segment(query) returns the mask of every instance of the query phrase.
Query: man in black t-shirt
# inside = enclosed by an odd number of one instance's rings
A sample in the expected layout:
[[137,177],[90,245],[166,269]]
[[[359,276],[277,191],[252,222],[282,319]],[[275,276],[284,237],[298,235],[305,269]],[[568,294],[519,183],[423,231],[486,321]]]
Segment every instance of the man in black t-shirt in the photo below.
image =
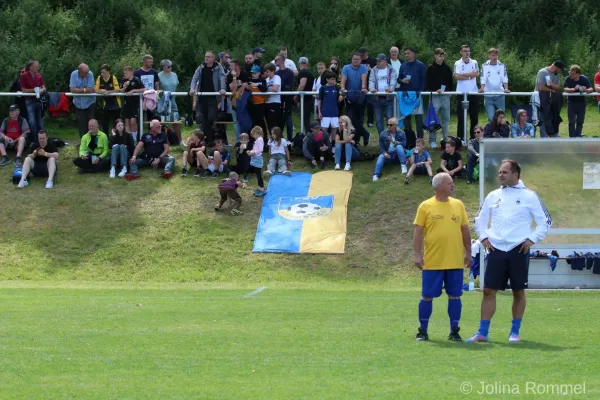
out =
[[[582,130],[585,117],[586,107],[586,97],[570,96],[567,99],[567,109],[568,119],[569,137],[582,137]],[[571,65],[569,72],[569,77],[566,78],[564,82],[564,92],[569,93],[592,93],[594,90],[588,78],[583,74],[579,65]]]
[[[173,175],[172,172],[175,161],[174,157],[169,155],[169,145],[168,138],[166,133],[161,132],[161,125],[159,120],[152,120],[150,123],[150,132],[143,135],[136,147],[130,160],[130,172],[124,176],[128,180],[139,179],[138,171],[140,167],[151,165],[153,168],[164,167],[164,170],[161,176],[166,179],[170,179]],[[139,158],[137,156],[142,153]]]
[[[234,128],[236,136],[236,144],[239,140],[242,128],[238,118],[237,101],[243,95],[244,91],[248,89],[248,84],[250,77],[246,71],[241,69],[240,62],[235,59],[230,61],[230,72],[227,76],[227,87],[232,93],[231,99],[232,107],[232,115],[234,124]],[[252,128],[250,120],[247,109],[242,111],[247,114],[240,115],[246,134]]]
[[125,130],[134,136],[134,140],[138,141],[138,124],[140,104],[139,96],[131,96],[135,93],[144,93],[145,88],[142,82],[138,77],[134,76],[134,71],[132,67],[126,66],[124,69],[124,76],[121,85],[120,91],[128,95],[124,97],[123,116],[125,120]]
[[[360,48],[358,51],[361,57],[361,64],[368,66],[369,73],[367,76],[367,82],[369,82],[370,74],[372,69],[377,66],[377,60],[373,58],[369,58],[368,51],[366,48]],[[368,127],[373,127],[374,123],[374,110],[372,102],[370,101],[371,97],[368,97],[367,104],[367,119]]]
[[[315,79],[309,68],[309,62],[307,57],[300,57],[299,62],[299,66],[300,70],[298,74],[298,87],[297,91],[312,91],[314,80]],[[311,116],[314,106],[314,98],[311,96],[304,96],[304,102],[303,115],[302,115],[305,133],[309,131],[309,127],[311,120]],[[297,95],[295,98],[297,104],[299,103],[299,99]]]
[[442,154],[440,167],[437,171],[438,173],[443,172],[448,173],[452,177],[463,176],[465,172],[462,159],[460,152],[456,151],[456,143],[451,139],[447,139],[445,146],[445,152]]
[[[278,69],[275,74],[281,78],[281,92],[289,91],[293,91],[294,85],[294,73],[291,69],[286,67],[285,62],[285,58],[281,53],[275,57],[275,63]],[[282,110],[282,120],[287,128],[287,137],[288,141],[292,141],[294,134],[293,134],[292,111],[293,98],[290,96],[281,96]]]
[[30,172],[37,177],[47,177],[46,189],[52,189],[57,166],[57,161],[59,157],[58,150],[53,144],[48,142],[48,134],[44,129],[38,131],[38,143],[31,144],[31,152],[25,159],[22,169],[22,175],[17,187],[22,188],[27,187],[28,183],[27,178]]

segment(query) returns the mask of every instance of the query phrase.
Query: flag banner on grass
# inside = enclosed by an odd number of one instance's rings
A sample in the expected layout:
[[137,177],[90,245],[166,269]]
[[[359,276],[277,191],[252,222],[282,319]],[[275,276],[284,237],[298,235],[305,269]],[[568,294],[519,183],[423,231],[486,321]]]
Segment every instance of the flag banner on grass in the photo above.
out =
[[325,171],[316,174],[304,173],[293,173],[290,177],[275,175],[270,180],[267,194],[264,199],[254,244],[253,252],[323,253],[344,253],[347,227],[347,205],[352,183],[352,173],[340,171]]

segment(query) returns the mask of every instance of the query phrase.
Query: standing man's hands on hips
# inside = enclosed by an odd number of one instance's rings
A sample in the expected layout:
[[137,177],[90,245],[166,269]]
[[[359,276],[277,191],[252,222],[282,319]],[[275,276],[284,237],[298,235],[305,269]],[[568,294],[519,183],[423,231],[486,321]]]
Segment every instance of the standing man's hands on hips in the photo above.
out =
[[487,250],[490,252],[492,252],[496,250],[491,244],[489,240],[487,239],[486,239],[481,242],[482,244],[485,248]]
[[533,246],[534,243],[531,240],[527,239],[521,246],[519,250],[519,253],[522,254],[527,254],[529,253],[529,249]]

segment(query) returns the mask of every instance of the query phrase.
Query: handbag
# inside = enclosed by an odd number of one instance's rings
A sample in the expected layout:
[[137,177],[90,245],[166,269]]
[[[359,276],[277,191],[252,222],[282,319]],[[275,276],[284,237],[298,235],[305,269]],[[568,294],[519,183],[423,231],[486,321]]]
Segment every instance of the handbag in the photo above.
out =
[[433,132],[437,131],[441,129],[441,123],[435,111],[435,107],[433,106],[432,99],[433,95],[431,94],[429,99],[429,103],[427,115],[423,124],[427,128],[429,132]]

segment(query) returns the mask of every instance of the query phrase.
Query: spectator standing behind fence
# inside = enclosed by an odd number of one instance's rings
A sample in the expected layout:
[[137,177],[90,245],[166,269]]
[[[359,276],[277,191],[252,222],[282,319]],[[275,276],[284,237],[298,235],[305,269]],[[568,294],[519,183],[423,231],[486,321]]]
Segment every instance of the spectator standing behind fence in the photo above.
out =
[[[75,109],[77,126],[80,138],[88,132],[88,122],[94,118],[96,102],[96,96],[75,96],[73,99],[73,104]],[[95,85],[93,73],[89,69],[87,65],[82,63],[78,67],[78,69],[72,72],[70,76],[70,91],[75,94],[89,94],[95,92]]]
[[223,51],[218,54],[219,58],[219,62],[223,68],[226,75],[231,71],[231,67],[230,67],[229,63],[231,60],[227,51]]
[[130,66],[126,66],[124,69],[124,76],[121,85],[120,91],[127,95],[124,99],[123,112],[123,116],[125,119],[126,129],[137,143],[138,139],[138,125],[140,106],[140,100],[138,96],[132,96],[136,93],[143,93],[145,89],[140,79],[134,76],[134,69]]
[[558,128],[561,120],[560,115],[560,110],[562,106],[562,95],[560,92],[560,78],[559,74],[564,70],[565,66],[564,62],[560,60],[556,60],[553,64],[540,70],[537,74],[536,83],[536,91],[539,91],[541,115],[539,119],[542,123],[540,130],[540,137],[558,137]]
[[239,61],[234,59],[230,61],[230,71],[226,78],[229,91],[232,93],[231,99],[232,105],[232,115],[234,124],[234,128],[236,140],[235,143],[239,142],[240,134],[242,133],[238,119],[237,112],[237,100],[241,98],[243,94],[248,88],[248,84],[250,79],[249,75],[246,71],[241,69]]
[[[489,60],[482,64],[479,93],[499,92],[510,93],[508,89],[508,76],[506,66],[498,60],[498,50],[492,47],[488,52]],[[493,119],[496,110],[505,110],[505,96],[499,95],[485,95],[484,100],[484,106],[489,122]]]
[[[245,63],[244,68],[248,73],[251,73],[252,68],[255,64],[254,63],[254,57],[252,53],[249,53],[244,56]],[[258,67],[260,71],[260,66],[258,66]]]
[[[265,104],[268,96],[260,95],[255,96],[251,96],[248,108],[252,122],[253,127],[259,126],[264,133],[265,131],[265,136],[262,140],[266,139],[265,110]],[[255,65],[250,68],[251,76],[247,86],[252,93],[265,93],[267,90],[267,84],[265,79],[261,77],[261,68]]]
[[82,136],[79,151],[79,157],[73,158],[73,163],[78,167],[80,173],[94,173],[108,171],[111,165],[109,142],[107,135],[98,129],[98,121],[92,118],[88,124],[89,130],[86,134]]
[[[111,127],[117,119],[119,119],[121,114],[122,98],[113,96],[105,96],[99,97],[97,105],[102,111],[101,123],[103,132],[109,132]],[[108,94],[117,93],[120,91],[120,87],[117,78],[111,73],[109,64],[103,64],[100,68],[100,75],[96,78],[95,91],[100,94]]]
[[[300,57],[299,62],[300,70],[298,74],[298,86],[297,91],[311,91],[315,80],[313,75],[309,68],[309,61],[307,57]],[[305,134],[311,121],[311,116],[314,106],[314,98],[311,96],[303,96],[304,99],[303,112],[302,116]],[[295,101],[298,105],[300,101],[298,96],[295,96]]]
[[[445,62],[445,51],[441,48],[437,48],[434,53],[434,62],[426,69],[426,90],[432,92],[442,94],[447,88],[451,88],[453,81],[451,68]],[[444,141],[448,136],[448,131],[450,119],[450,95],[439,95],[437,96],[432,96],[432,101],[436,114],[440,120],[442,128],[442,136]],[[437,142],[437,132],[433,131],[429,134],[430,149],[434,149],[438,147]]]
[[[595,74],[594,79],[594,88],[596,93],[600,92],[600,63],[598,66],[598,72]],[[598,109],[600,113],[600,96],[597,97],[598,105]]]
[[[159,90],[159,79],[157,71],[153,67],[153,57],[148,54],[143,56],[142,67],[138,69],[134,72],[134,76],[138,77],[142,82],[146,90]],[[146,110],[146,120],[149,121],[155,118],[155,112],[152,110]]]
[[401,66],[398,80],[401,84],[399,89],[403,92],[414,91],[419,95],[419,106],[415,109],[411,115],[405,116],[404,122],[405,130],[412,131],[412,115],[415,115],[415,133],[418,138],[423,138],[423,102],[420,94],[425,89],[426,75],[426,69],[423,63],[416,59],[417,53],[415,47],[409,46],[404,49],[405,62]]
[[[398,58],[399,54],[399,50],[398,47],[394,46],[390,48],[390,58],[389,63],[396,73],[397,78],[400,74],[400,69],[402,64],[400,60]],[[398,82],[397,81],[394,87],[394,90],[400,88],[400,83]]]
[[[289,69],[296,77],[298,75],[298,71],[296,66],[293,60],[289,59],[288,56],[288,48],[285,46],[280,46],[279,49],[278,55],[282,56],[285,64],[285,68]],[[277,72],[280,68],[277,62],[276,58],[271,62],[276,65]]]
[[[164,91],[171,92],[176,92],[179,82],[177,74],[173,70],[173,65],[172,61],[168,59],[163,59],[160,63],[161,72],[158,73],[159,84],[159,88]],[[171,99],[170,120],[178,123],[180,119],[176,99],[177,99],[174,95]],[[185,147],[186,145],[181,136],[181,124],[173,124],[173,128],[181,147]]]
[[[479,75],[479,69],[477,61],[470,58],[471,51],[468,45],[462,45],[460,50],[461,58],[454,65],[454,75],[457,81],[456,91],[462,93],[474,93],[478,92],[477,83],[476,79]],[[478,97],[474,95],[467,95],[468,106],[468,110],[470,121],[470,131],[469,138],[465,137],[464,126],[465,123],[463,105],[462,106],[463,96],[457,97],[457,115],[458,119],[457,130],[457,135],[462,141],[464,145],[468,139],[473,137],[474,128],[478,123],[480,105]]]
[[270,63],[264,66],[264,70],[266,78],[267,92],[275,94],[267,96],[265,112],[266,121],[269,131],[271,131],[276,127],[281,128],[282,124],[281,97],[278,93],[281,92],[281,78],[275,74],[275,65]]
[[261,58],[263,54],[265,51],[265,49],[260,47],[257,47],[253,49],[252,53],[254,61],[253,60],[254,65],[256,65],[262,68],[263,64],[263,62]]
[[36,137],[39,130],[44,128],[42,113],[43,112],[41,103],[38,101],[39,95],[44,93],[46,89],[43,77],[41,73],[39,73],[39,62],[35,60],[31,60],[26,64],[25,72],[20,75],[20,81],[21,91],[25,93],[36,93],[36,97],[32,96],[25,97],[25,103],[27,111],[27,116],[29,127],[33,136]]
[[513,138],[531,138],[535,137],[535,129],[533,125],[528,122],[528,116],[527,111],[523,109],[519,109],[516,114],[516,122],[512,124],[511,129],[511,134]]
[[581,137],[586,111],[586,97],[582,95],[585,93],[592,93],[594,90],[588,78],[581,73],[581,69],[579,65],[572,65],[569,71],[569,75],[564,82],[564,92],[569,93],[578,93],[582,96],[567,96],[567,103],[569,137]]
[[367,66],[361,64],[361,54],[355,53],[352,58],[351,64],[345,65],[342,70],[342,74],[341,87],[342,93],[346,95],[346,108],[347,114],[351,119],[353,125],[356,131],[355,140],[357,144],[362,136],[364,145],[367,146],[370,139],[370,133],[364,128],[364,116],[366,100],[367,86],[367,80],[368,70]]
[[[377,65],[376,59],[369,57],[368,50],[365,48],[361,48],[357,51],[361,56],[361,64],[367,66],[368,72],[367,81],[369,81],[371,74],[372,69]],[[367,113],[367,123],[368,127],[373,127],[374,123],[374,109],[371,97],[367,97],[366,105]]]
[[[224,96],[226,92],[226,76],[222,66],[215,62],[215,53],[211,50],[206,50],[204,58],[204,62],[196,69],[190,85],[190,93],[195,96],[197,92],[218,92]],[[216,96],[198,96],[198,100],[195,103],[198,116],[197,122],[202,126],[198,126],[205,134],[207,145],[211,148],[214,144],[214,130],[213,126],[217,116],[218,110],[218,100]]]
[[[312,92],[319,92],[320,88],[323,84],[323,75],[326,70],[326,66],[324,62],[319,62],[317,65],[317,69],[318,77],[314,79],[312,87]],[[317,97],[316,95],[313,95],[314,111],[314,115],[315,115],[314,119],[318,119],[318,105],[316,101]]]
[[[276,73],[281,79],[281,91],[286,92],[293,91],[294,85],[294,71],[287,67],[286,63],[286,59],[281,53],[275,57]],[[291,141],[294,135],[292,117],[292,112],[293,96],[282,96],[281,100],[282,108],[282,124],[286,125],[287,133],[287,140]]]
[[[390,94],[394,92],[398,77],[394,69],[388,65],[386,57],[383,53],[377,56],[377,63],[376,67],[372,69],[369,78],[369,91],[372,93],[385,92]],[[379,135],[384,129],[384,122],[394,116],[394,98],[390,95],[383,95],[381,96],[372,96],[371,103],[374,110],[376,126]]]

